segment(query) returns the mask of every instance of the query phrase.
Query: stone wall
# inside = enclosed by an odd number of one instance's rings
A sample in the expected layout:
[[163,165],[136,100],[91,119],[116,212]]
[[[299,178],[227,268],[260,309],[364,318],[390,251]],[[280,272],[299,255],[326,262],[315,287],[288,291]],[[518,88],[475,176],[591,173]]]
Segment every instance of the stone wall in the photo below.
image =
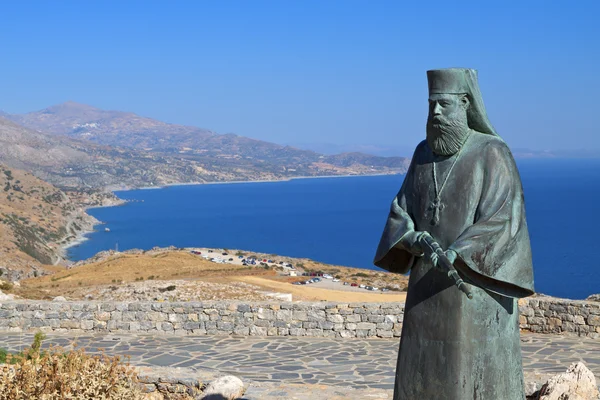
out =
[[[352,303],[302,302],[262,303],[216,302],[191,302],[181,303],[159,302],[150,303],[132,302],[69,302],[11,301],[0,303],[0,331],[21,331],[25,330],[99,332],[137,332],[186,335],[236,335],[269,336],[364,337],[400,337],[403,318],[403,303]],[[538,333],[566,333],[600,339],[600,302],[591,302],[541,297],[522,299],[519,303],[521,329]]]
[[520,319],[520,323],[521,329],[537,333],[564,333],[593,338],[596,339],[600,338],[600,302],[592,301],[578,301],[566,299],[560,299],[549,297],[524,298],[519,301]]
[[400,337],[403,304],[395,303],[367,303],[345,304],[319,302],[315,303],[257,303],[253,304],[230,302],[194,302],[178,303],[162,302],[150,303],[84,302],[52,302],[14,301],[0,304],[0,331],[16,331],[27,330],[58,331],[77,330],[83,332],[108,332],[119,331],[192,335],[298,336],[335,337]]

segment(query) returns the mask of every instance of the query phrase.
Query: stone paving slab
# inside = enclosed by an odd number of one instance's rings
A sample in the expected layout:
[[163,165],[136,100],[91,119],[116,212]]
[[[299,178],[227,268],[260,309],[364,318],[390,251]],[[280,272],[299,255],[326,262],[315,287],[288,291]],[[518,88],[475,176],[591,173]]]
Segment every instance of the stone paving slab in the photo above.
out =
[[[85,334],[79,335],[49,333],[43,346],[58,345],[69,347],[73,341],[90,353],[104,352],[110,355],[129,356],[131,365],[152,367],[159,366],[190,368],[240,376],[243,380],[257,382],[248,393],[249,397],[259,398],[278,384],[295,385],[311,385],[313,391],[320,387],[324,390],[335,391],[335,387],[350,388],[354,390],[377,389],[377,393],[385,393],[393,388],[395,367],[399,339],[336,339],[301,337],[168,336],[164,335],[158,336],[123,334]],[[600,341],[567,336],[524,334],[522,338],[522,346],[524,369],[526,373],[543,375],[564,372],[572,362],[582,361],[600,378]],[[0,338],[0,347],[12,351],[18,351],[32,343],[33,333],[1,333]],[[260,383],[265,383],[262,390]]]

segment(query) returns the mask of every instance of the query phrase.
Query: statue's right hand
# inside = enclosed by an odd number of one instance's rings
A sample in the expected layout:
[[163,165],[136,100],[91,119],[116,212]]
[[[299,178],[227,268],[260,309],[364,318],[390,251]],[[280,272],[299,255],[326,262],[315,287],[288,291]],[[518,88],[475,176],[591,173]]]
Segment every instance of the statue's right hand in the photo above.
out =
[[421,235],[429,235],[429,233],[425,231],[410,231],[405,234],[401,239],[397,246],[407,251],[408,251],[414,255],[419,257],[424,255],[424,251],[420,241]]

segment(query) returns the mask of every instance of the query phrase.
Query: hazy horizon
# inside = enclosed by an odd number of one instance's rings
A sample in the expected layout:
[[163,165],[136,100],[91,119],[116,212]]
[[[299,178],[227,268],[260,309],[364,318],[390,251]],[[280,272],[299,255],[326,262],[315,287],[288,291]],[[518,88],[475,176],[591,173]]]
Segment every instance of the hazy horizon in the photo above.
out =
[[99,3],[26,1],[2,4],[6,18],[0,29],[4,61],[0,66],[4,89],[0,93],[0,110],[13,114],[35,111],[70,100],[104,109],[125,111],[171,123],[195,126],[221,133],[231,133],[282,144],[291,144],[306,148],[368,148],[381,154],[410,156],[411,150],[424,136],[427,111],[426,69],[456,66],[476,68],[490,120],[511,148],[573,152],[583,148],[594,154],[600,151],[600,140],[595,122],[594,96],[600,85],[595,70],[600,55],[596,48],[599,29],[594,18],[600,8],[596,2],[584,1],[571,4],[533,1],[523,4],[514,1],[492,6],[478,2],[431,2],[421,5],[406,5],[391,1],[348,1],[280,3],[271,1],[203,3],[185,2],[104,1]]

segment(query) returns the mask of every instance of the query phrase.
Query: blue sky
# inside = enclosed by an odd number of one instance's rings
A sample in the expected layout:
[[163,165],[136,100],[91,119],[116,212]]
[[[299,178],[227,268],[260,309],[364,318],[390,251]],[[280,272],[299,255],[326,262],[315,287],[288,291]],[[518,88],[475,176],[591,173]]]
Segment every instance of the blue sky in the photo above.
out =
[[331,143],[341,145],[369,144],[410,149],[424,137],[427,102],[426,69],[449,67],[478,68],[482,90],[492,124],[512,147],[540,149],[600,149],[598,110],[600,47],[600,25],[596,21],[600,8],[598,1],[459,1],[211,1],[12,1],[0,1],[0,109],[14,114],[37,110],[69,100],[109,109],[128,111],[169,122],[199,126],[221,133],[233,133],[280,143]]

